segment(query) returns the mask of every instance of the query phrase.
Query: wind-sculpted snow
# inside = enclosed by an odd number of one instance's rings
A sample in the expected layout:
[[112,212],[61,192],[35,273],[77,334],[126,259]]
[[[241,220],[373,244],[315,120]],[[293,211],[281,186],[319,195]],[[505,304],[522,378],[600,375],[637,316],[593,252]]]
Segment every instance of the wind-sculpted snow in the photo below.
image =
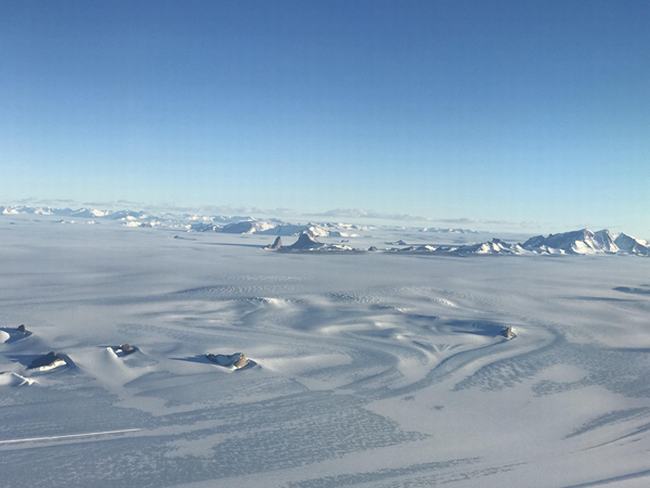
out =
[[[176,239],[161,231],[125,231],[119,226],[58,226],[54,235],[48,222],[0,223],[2,237],[0,284],[0,420],[0,483],[14,488],[46,486],[97,487],[273,487],[520,486],[576,486],[608,479],[648,482],[650,438],[650,296],[647,292],[650,261],[642,259],[467,259],[436,255],[407,258],[400,252],[355,253],[332,252],[320,260],[307,253],[260,249],[271,237],[240,236],[217,232],[196,234],[196,240]],[[37,372],[27,366],[51,352],[66,359],[66,367]],[[252,366],[232,369],[206,355],[229,356],[241,351]],[[505,327],[513,327],[517,335],[509,340],[502,335]],[[302,243],[321,242],[305,232]],[[488,249],[507,248],[499,240]]]

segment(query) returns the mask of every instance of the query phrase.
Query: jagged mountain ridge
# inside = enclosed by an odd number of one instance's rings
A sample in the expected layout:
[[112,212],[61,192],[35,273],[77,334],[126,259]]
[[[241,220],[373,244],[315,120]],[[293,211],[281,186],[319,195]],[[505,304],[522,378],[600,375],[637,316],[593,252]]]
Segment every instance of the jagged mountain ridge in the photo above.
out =
[[534,236],[522,243],[509,243],[496,238],[489,241],[469,245],[449,246],[423,245],[391,250],[397,252],[429,253],[443,255],[454,255],[458,256],[477,255],[574,255],[630,254],[641,256],[650,256],[650,245],[646,242],[623,233],[615,234],[606,229],[595,232],[585,229],[562,233]]
[[[336,238],[359,237],[354,231],[369,230],[365,227],[340,223],[320,223],[294,224],[275,219],[258,220],[252,217],[237,215],[200,216],[186,213],[179,215],[168,213],[158,216],[139,210],[109,210],[86,207],[77,208],[17,205],[13,206],[0,206],[0,215],[8,216],[19,215],[54,216],[65,217],[57,222],[74,224],[76,218],[78,222],[95,223],[106,220],[118,222],[127,227],[159,227],[183,229],[189,232],[215,232],[237,234],[254,234],[280,236],[287,236],[307,234],[313,238]],[[522,243],[515,244],[499,239],[494,239],[476,244],[442,245],[431,244],[385,249],[392,252],[419,253],[450,255],[507,255],[530,254],[553,255],[573,254],[577,255],[626,254],[641,256],[650,256],[650,243],[625,233],[614,233],[606,229],[593,232],[587,228],[563,233],[533,236]],[[350,246],[338,246],[347,250]],[[400,239],[396,244],[404,244]],[[427,231],[441,230],[432,228]],[[312,244],[312,248],[319,247]]]
[[[429,244],[387,248],[383,252],[415,254],[426,254],[446,256],[499,255],[564,255],[631,254],[641,256],[650,256],[650,247],[646,242],[623,233],[616,235],[607,230],[593,232],[587,229],[563,233],[532,237],[523,243],[510,243],[497,238],[484,242],[454,246]],[[281,247],[269,246],[265,248],[286,251],[359,251],[361,250],[338,244],[325,244],[317,241],[307,232],[303,232],[293,245]],[[379,251],[374,245],[367,250],[375,252]]]
[[624,233],[615,234],[606,229],[595,232],[585,229],[557,234],[550,234],[545,237],[541,235],[530,238],[522,244],[523,249],[539,254],[580,254],[584,255],[597,254],[630,254],[646,256],[650,255],[650,247],[647,242]]

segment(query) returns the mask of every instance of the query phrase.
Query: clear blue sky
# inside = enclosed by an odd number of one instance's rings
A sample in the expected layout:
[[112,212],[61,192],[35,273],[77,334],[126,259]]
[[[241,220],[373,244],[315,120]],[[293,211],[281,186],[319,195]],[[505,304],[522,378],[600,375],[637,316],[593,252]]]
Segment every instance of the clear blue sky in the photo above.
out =
[[98,201],[130,200],[166,204],[286,207],[313,212],[337,208],[367,208],[382,212],[483,220],[531,221],[555,231],[578,225],[609,226],[650,236],[650,3],[646,1],[354,1],[121,1],[7,1],[0,2],[0,204],[23,198],[63,198]]

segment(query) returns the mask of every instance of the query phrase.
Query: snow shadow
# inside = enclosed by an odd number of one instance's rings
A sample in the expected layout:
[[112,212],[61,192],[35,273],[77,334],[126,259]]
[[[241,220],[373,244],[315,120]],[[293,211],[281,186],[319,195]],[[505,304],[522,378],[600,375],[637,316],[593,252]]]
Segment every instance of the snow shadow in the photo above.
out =
[[632,287],[621,286],[613,288],[613,290],[624,293],[642,295],[650,295],[650,287]]
[[[230,369],[219,365],[214,362],[209,360],[204,354],[198,354],[198,355],[182,357],[173,357],[169,359],[177,361],[182,361],[194,363],[205,364],[216,366],[223,369]],[[233,370],[236,371],[240,371],[250,369],[259,365],[254,360],[248,359],[248,363],[246,366]]]
[[501,323],[484,320],[453,319],[445,321],[445,325],[450,326],[456,332],[491,337],[497,336],[501,335],[505,325]]

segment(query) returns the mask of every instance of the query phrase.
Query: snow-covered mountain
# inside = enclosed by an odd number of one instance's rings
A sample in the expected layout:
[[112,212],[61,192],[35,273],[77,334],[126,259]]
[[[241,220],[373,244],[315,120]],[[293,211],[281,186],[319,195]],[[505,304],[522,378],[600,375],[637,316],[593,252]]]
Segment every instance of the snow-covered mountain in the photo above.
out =
[[216,229],[217,232],[236,234],[250,234],[263,232],[274,228],[275,224],[269,222],[252,219],[252,220],[230,223]]
[[595,232],[585,229],[563,233],[532,237],[523,243],[512,243],[496,238],[489,241],[472,244],[454,246],[429,244],[386,249],[390,252],[458,256],[485,255],[589,255],[610,254],[631,254],[641,256],[650,256],[650,245],[645,241],[630,236],[626,234],[615,234],[606,229]]
[[311,233],[306,231],[301,233],[296,241],[292,245],[282,247],[283,250],[314,250],[322,248],[325,244],[315,240]]
[[348,224],[336,224],[332,223],[318,224],[313,223],[303,224],[296,224],[282,223],[262,232],[264,234],[284,236],[298,235],[304,232],[308,232],[313,238],[340,237],[345,238],[358,237],[358,234],[351,232],[352,226]]
[[650,256],[650,245],[647,241],[636,238],[624,233],[620,233],[615,239],[614,242],[620,252],[643,256]]
[[429,254],[453,256],[492,255],[518,255],[527,253],[520,244],[512,244],[495,238],[489,241],[480,243],[456,246],[427,244],[402,248],[393,248],[389,250],[390,252],[419,254]]
[[313,235],[308,231],[303,231],[298,237],[298,238],[293,244],[286,246],[282,246],[278,236],[272,245],[264,247],[268,250],[274,250],[284,252],[342,252],[357,251],[350,246],[342,244],[328,244],[317,241]]
[[[213,232],[229,234],[256,234],[274,236],[299,236],[296,244],[281,248],[289,250],[305,245],[310,249],[319,248],[317,238],[347,238],[360,237],[355,231],[369,231],[368,227],[344,223],[289,223],[275,218],[257,219],[252,217],[219,215],[209,216],[184,213],[179,214],[167,213],[155,215],[139,210],[110,210],[87,207],[78,208],[18,205],[14,206],[0,206],[0,216],[32,215],[41,217],[45,220],[49,217],[61,217],[51,221],[65,224],[86,223],[116,222],[126,227],[140,228],[147,227],[159,227],[167,229],[183,229],[189,232]],[[413,245],[408,247],[384,249],[389,252],[466,256],[477,255],[560,255],[569,254],[573,255],[628,254],[640,256],[650,256],[650,245],[647,241],[622,233],[614,233],[606,229],[593,232],[587,228],[568,232],[531,237],[520,245],[499,238],[474,244],[458,243]],[[468,229],[381,227],[394,235],[400,231],[417,231],[431,235],[438,233],[455,233],[472,234],[476,232]],[[328,250],[349,250],[354,248],[339,244],[324,244]],[[390,244],[397,245],[407,245],[404,240],[400,239]],[[303,234],[308,235],[312,242],[306,242]]]
[[[128,222],[139,221],[147,226],[152,226],[152,221],[158,218],[149,216],[144,211],[124,210],[113,211],[102,209],[84,207],[74,209],[72,208],[36,207],[20,205],[14,206],[0,207],[0,214],[5,215],[23,215],[54,216],[65,217],[69,219],[102,219]],[[67,220],[64,222],[71,222]]]
[[464,245],[457,248],[452,254],[459,255],[516,255],[525,254],[526,252],[519,243],[513,244],[494,238],[493,240],[472,245]]
[[549,235],[545,237],[541,235],[530,238],[522,244],[523,248],[537,254],[579,254],[583,255],[604,254],[632,254],[644,256],[650,255],[650,249],[645,241],[630,236],[626,234],[614,234],[605,229],[595,232],[585,229],[574,231]]
[[358,234],[350,231],[354,227],[349,224],[334,224],[330,223],[320,224],[311,223],[303,224],[296,224],[276,221],[274,220],[260,220],[249,218],[245,220],[230,222],[224,225],[219,225],[218,218],[214,218],[207,221],[203,220],[193,222],[187,226],[187,231],[200,232],[216,232],[236,234],[255,234],[279,236],[293,236],[306,232],[315,238],[339,237],[344,238],[358,237]]
[[453,234],[476,234],[480,232],[472,229],[460,228],[451,228],[429,227],[425,227],[418,230],[421,232],[430,233]]
[[594,233],[593,239],[600,249],[607,253],[617,253],[619,250],[618,246],[614,243],[616,235],[615,237],[608,229],[604,229]]

